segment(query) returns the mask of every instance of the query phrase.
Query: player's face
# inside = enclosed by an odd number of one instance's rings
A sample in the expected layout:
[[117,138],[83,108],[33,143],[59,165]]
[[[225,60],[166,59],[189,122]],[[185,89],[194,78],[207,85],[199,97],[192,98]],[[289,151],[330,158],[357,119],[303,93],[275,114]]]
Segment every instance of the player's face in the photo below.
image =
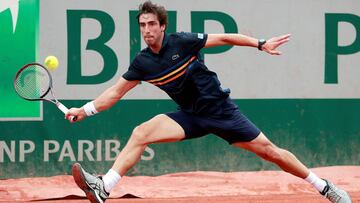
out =
[[160,25],[160,23],[156,15],[151,13],[144,13],[146,14],[142,14],[139,16],[139,20],[140,30],[144,40],[148,46],[152,47],[153,46],[161,46],[163,35],[164,35],[165,25]]

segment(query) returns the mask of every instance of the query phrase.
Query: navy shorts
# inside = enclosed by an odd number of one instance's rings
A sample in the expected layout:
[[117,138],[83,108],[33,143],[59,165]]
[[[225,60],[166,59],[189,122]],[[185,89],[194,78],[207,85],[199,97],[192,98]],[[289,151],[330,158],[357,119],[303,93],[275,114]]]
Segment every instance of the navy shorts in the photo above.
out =
[[230,115],[224,115],[223,117],[215,118],[188,113],[180,110],[178,111],[167,113],[165,114],[175,121],[184,129],[185,133],[185,139],[197,138],[211,133],[216,135],[222,138],[230,144],[238,142],[246,142],[250,141],[254,139],[259,135],[261,131],[247,118],[237,109]]

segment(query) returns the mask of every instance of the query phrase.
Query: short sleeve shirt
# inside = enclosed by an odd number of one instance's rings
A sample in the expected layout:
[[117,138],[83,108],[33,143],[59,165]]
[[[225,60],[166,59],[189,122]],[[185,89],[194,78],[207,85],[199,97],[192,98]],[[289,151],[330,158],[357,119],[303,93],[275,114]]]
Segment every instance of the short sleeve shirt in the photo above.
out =
[[182,33],[165,34],[162,46],[159,53],[153,53],[149,47],[142,50],[135,58],[129,67],[128,71],[122,75],[127,80],[134,80],[145,81],[158,87],[164,91],[178,104],[180,109],[186,112],[204,115],[215,116],[218,114],[223,114],[236,108],[234,105],[224,105],[229,95],[222,89],[216,74],[208,69],[204,64],[199,51],[204,47],[207,39],[207,34],[199,33],[190,33],[180,32]]

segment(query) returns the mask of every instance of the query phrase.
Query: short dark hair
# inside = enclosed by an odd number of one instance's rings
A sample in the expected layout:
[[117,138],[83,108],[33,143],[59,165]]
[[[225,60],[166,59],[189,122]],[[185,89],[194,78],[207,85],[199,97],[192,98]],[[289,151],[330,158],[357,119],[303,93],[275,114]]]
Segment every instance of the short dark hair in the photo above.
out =
[[136,18],[137,18],[139,24],[139,19],[140,15],[148,13],[151,13],[156,15],[159,21],[160,25],[165,25],[166,28],[167,26],[167,13],[166,9],[162,6],[155,4],[154,4],[149,0],[139,5],[139,12]]

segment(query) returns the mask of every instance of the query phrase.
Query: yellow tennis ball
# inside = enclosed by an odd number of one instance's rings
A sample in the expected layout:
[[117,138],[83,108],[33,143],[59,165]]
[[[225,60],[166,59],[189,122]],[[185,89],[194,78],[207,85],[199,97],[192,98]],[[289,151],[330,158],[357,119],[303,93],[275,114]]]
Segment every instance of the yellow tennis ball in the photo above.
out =
[[57,68],[59,64],[58,59],[54,56],[48,56],[47,58],[46,56],[45,62],[44,60],[45,65],[48,69],[52,71],[56,69],[57,69]]

